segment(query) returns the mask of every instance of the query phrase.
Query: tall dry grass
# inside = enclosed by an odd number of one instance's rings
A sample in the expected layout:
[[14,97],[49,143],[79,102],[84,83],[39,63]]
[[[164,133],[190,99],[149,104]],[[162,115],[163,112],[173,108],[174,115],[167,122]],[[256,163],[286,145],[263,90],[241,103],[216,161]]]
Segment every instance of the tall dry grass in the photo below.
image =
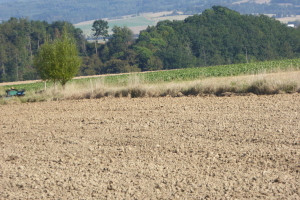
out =
[[78,98],[87,98],[116,97],[150,97],[173,96],[204,95],[208,94],[213,95],[222,96],[226,93],[244,94],[242,93],[267,94],[290,93],[299,91],[300,87],[300,71],[292,71],[288,72],[284,72],[267,74],[251,75],[239,76],[233,77],[211,78],[196,81],[176,82],[156,84],[146,84],[136,75],[129,76],[128,84],[124,86],[120,87],[109,86],[100,81],[101,82],[95,80],[88,84],[79,86],[77,85],[69,85],[63,93],[65,98],[69,99]]
[[[251,93],[259,95],[263,95],[285,93],[291,93],[300,92],[300,71],[291,71],[289,72],[284,72],[265,74],[230,77],[208,78],[204,80],[175,82],[158,84],[145,84],[143,80],[136,75],[129,76],[127,85],[121,86],[113,86],[105,84],[102,79],[91,79],[90,81],[79,83],[71,83],[66,85],[65,88],[60,87],[52,88],[54,87],[49,88],[45,91],[37,93],[32,92],[26,94],[26,96],[13,101],[26,102],[48,101],[70,99],[94,99],[106,97],[128,97],[132,98],[145,97],[163,97],[167,96],[176,97],[184,96],[211,95],[223,96],[240,95]],[[8,102],[2,99],[0,103],[4,104]]]

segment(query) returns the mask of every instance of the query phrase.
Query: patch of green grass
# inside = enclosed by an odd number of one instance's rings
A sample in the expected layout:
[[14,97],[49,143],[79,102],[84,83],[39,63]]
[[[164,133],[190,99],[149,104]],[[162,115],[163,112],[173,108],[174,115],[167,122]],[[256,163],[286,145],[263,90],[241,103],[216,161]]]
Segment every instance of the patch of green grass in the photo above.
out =
[[[153,20],[147,19],[146,17],[142,16],[138,16],[129,18],[122,19],[110,20],[108,21],[109,31],[111,33],[114,26],[124,27],[125,26],[129,28],[131,27],[144,26],[151,26],[156,24],[157,23]],[[75,25],[76,28],[80,28],[84,33],[86,35],[91,35],[92,31],[91,32],[93,22],[86,24]]]
[[[32,91],[39,91],[43,90],[45,86],[44,82],[35,82],[37,83],[32,83],[17,85],[11,85],[3,86],[1,87],[0,85],[0,95],[2,95],[6,92],[4,91],[13,87],[18,90],[26,89],[25,90],[27,91],[25,92]],[[53,83],[51,82],[47,82],[47,87],[52,87],[53,85]]]
[[[148,83],[153,84],[153,83],[172,82],[189,81],[202,79],[212,77],[219,77],[234,76],[252,74],[269,73],[279,71],[284,71],[292,69],[296,70],[300,69],[300,59],[292,59],[288,60],[270,61],[242,64],[224,65],[207,67],[189,68],[173,70],[159,71],[153,72],[139,73],[133,74],[144,83]],[[125,74],[121,75],[108,76],[104,77],[104,83],[110,85],[116,85],[123,86],[128,84],[128,80],[132,75]]]
[[300,69],[300,59],[290,59],[292,60],[269,61],[253,63],[243,64],[224,65],[208,67],[194,68],[190,68],[174,70],[165,71],[151,72],[143,74],[140,74],[146,82],[152,83],[159,82],[183,81],[187,81],[211,77],[221,77],[242,75],[249,74],[258,74],[266,72],[283,71],[290,69]]
[[108,21],[110,29],[111,28],[115,26],[123,27],[124,26],[131,27],[140,26],[155,25],[155,22],[152,20],[150,20],[142,16],[136,16],[138,17],[134,17],[126,19],[122,19],[118,20]]
[[[225,65],[208,67],[192,68],[173,70],[151,72],[130,74],[112,75],[91,78],[75,79],[72,80],[71,83],[82,84],[87,84],[90,82],[98,82],[101,84],[111,86],[126,86],[133,83],[131,81],[136,79],[140,80],[142,84],[154,84],[159,83],[172,82],[189,81],[202,79],[210,77],[219,77],[234,76],[250,74],[254,74],[267,73],[279,71],[285,71],[291,69],[300,70],[300,59],[291,59],[289,60],[269,61],[253,63],[245,64],[241,64]],[[9,88],[14,87],[17,89],[24,89],[27,91],[25,92],[32,91],[36,92],[44,90],[44,82],[38,82],[36,83],[27,84],[19,85],[12,85],[0,87],[0,95],[4,95],[4,91]],[[51,83],[47,83],[47,87],[51,87],[54,85]],[[290,88],[285,88],[285,90],[290,90]]]

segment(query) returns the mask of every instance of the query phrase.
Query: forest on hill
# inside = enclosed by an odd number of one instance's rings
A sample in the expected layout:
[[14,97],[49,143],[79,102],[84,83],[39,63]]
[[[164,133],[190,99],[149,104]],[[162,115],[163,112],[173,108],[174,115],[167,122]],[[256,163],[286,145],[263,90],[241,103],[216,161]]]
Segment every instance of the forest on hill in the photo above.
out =
[[74,23],[102,18],[112,18],[120,16],[150,12],[169,11],[178,10],[191,15],[200,13],[214,5],[224,6],[244,14],[252,14],[256,13],[263,14],[273,14],[277,17],[284,17],[294,15],[300,15],[299,0],[272,0],[267,3],[258,3],[261,1],[251,0],[247,1],[235,0],[156,0],[149,1],[145,0],[63,0],[65,1],[57,0],[0,0],[0,22],[2,20],[6,21],[11,17],[27,17],[31,20],[38,20],[50,22],[60,20],[67,21]]
[[132,31],[125,27],[113,27],[113,33],[105,44],[88,43],[83,36],[81,30],[75,28],[71,23],[58,21],[50,23],[43,21],[35,21],[22,18],[13,18],[0,24],[0,82],[39,79],[38,75],[32,61],[39,48],[46,40],[50,41],[60,36],[63,26],[67,25],[68,30],[76,40],[83,62],[78,75],[92,75],[97,74],[141,71],[208,66],[224,64],[242,63],[300,57],[300,28],[290,28],[276,20],[265,16],[242,15],[237,12],[221,6],[216,6],[206,10],[202,14],[192,16],[183,21],[162,21],[155,26],[149,27],[139,35],[138,39],[134,39]]

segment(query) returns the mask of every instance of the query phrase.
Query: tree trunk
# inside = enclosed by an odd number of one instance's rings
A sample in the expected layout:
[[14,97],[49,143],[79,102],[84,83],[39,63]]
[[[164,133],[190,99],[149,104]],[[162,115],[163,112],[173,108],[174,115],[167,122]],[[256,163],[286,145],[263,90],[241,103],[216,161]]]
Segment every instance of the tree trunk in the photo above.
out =
[[83,44],[82,45],[83,51],[87,57],[86,44],[85,40],[83,40]]
[[33,55],[32,50],[31,40],[30,36],[28,36],[29,40],[29,44],[30,58],[30,62],[32,62]]
[[207,61],[205,49],[203,46],[203,50],[204,62],[204,66],[207,66]]
[[19,81],[19,66],[18,61],[18,57],[17,53],[15,58],[16,64],[16,81]]
[[2,64],[2,74],[5,75],[6,73],[5,67],[3,63]]
[[95,40],[95,49],[96,55],[98,55],[97,50],[97,40]]
[[246,55],[246,62],[249,63],[248,60],[248,54],[247,47],[245,47],[246,51],[245,53]]

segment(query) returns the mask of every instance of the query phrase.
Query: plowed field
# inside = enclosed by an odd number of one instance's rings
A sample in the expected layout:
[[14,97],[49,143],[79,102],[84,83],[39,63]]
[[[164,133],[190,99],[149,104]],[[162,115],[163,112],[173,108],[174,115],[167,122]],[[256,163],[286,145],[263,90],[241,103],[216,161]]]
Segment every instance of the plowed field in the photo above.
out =
[[300,199],[300,94],[260,96],[216,97],[144,98],[133,99],[127,98],[108,98],[92,100],[49,102],[14,105],[0,105],[0,199],[174,199]]

